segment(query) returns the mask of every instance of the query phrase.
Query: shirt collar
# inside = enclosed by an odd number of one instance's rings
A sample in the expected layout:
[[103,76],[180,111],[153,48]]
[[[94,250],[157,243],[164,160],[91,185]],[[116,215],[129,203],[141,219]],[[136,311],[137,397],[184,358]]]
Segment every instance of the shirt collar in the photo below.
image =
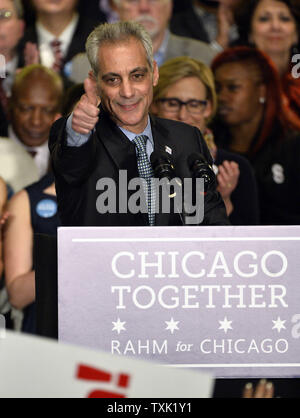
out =
[[60,35],[58,38],[51,33],[38,21],[36,25],[37,34],[39,39],[39,43],[40,45],[45,44],[49,44],[55,39],[56,39],[60,40],[62,44],[61,48],[64,53],[67,49],[67,48],[70,43],[73,36],[79,19],[79,15],[76,13],[73,18],[69,24]]
[[165,59],[166,52],[169,40],[170,35],[170,31],[167,29],[166,28],[165,35],[163,41],[158,50],[154,55],[154,58],[158,65],[159,66],[161,66],[163,63]]
[[18,59],[17,55],[16,57],[15,55],[14,58],[7,62],[6,63],[6,73],[10,75],[10,74],[14,74],[16,69],[17,69]]
[[43,144],[39,146],[31,147],[30,147],[25,144],[19,139],[12,126],[13,125],[9,125],[8,130],[8,137],[20,145],[28,151],[34,151],[38,153],[42,150],[48,148],[48,143],[47,141]]
[[147,136],[153,146],[154,146],[154,142],[152,132],[150,118],[148,115],[148,120],[147,125],[145,129],[142,133],[137,134],[129,131],[123,128],[119,127],[120,129],[132,143],[136,136],[143,135]]

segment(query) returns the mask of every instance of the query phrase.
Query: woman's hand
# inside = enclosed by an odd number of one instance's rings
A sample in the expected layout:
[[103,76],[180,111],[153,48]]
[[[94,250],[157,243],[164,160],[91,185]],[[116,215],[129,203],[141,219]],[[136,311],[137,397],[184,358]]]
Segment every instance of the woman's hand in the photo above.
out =
[[229,198],[237,186],[240,173],[238,164],[233,161],[224,161],[223,164],[218,167],[218,176],[217,174],[218,185],[217,189],[221,195],[224,201]]

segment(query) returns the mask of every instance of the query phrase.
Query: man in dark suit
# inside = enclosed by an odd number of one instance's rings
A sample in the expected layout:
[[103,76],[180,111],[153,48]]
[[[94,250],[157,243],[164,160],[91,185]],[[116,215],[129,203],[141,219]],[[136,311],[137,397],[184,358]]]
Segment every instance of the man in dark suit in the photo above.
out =
[[[149,117],[149,108],[152,101],[153,87],[157,83],[159,75],[157,65],[153,58],[151,38],[142,26],[133,22],[120,22],[113,24],[100,25],[90,36],[87,43],[87,53],[94,73],[85,82],[85,93],[69,118],[57,121],[52,128],[49,146],[53,161],[60,215],[63,226],[120,226],[177,225],[181,224],[181,217],[176,213],[160,213],[153,219],[149,206],[151,196],[147,196],[148,213],[134,213],[127,208],[120,208],[122,196],[129,202],[133,195],[132,190],[128,190],[128,185],[132,179],[143,178],[147,182],[152,173],[149,158],[153,150],[170,159],[175,167],[176,176],[182,180],[192,176],[186,161],[190,154],[197,152],[203,154],[210,164],[211,157],[199,130],[181,123]],[[205,196],[203,225],[224,225],[228,224],[224,205],[212,182]],[[116,188],[116,203],[108,213],[100,213],[99,198],[102,188],[101,183],[104,178],[111,179]]]

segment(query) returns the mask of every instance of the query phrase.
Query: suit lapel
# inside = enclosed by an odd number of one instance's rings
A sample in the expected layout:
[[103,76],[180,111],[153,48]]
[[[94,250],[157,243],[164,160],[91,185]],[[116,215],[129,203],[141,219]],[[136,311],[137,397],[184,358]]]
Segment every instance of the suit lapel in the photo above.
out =
[[138,176],[138,172],[137,168],[135,147],[131,142],[115,124],[111,120],[103,109],[101,108],[99,123],[98,123],[96,128],[98,135],[99,140],[102,142],[112,160],[116,166],[120,170],[128,170],[128,179]]
[[79,17],[75,31],[72,38],[65,57],[64,58],[64,62],[66,63],[70,61],[75,55],[81,52],[83,52],[84,48],[83,40],[84,38],[82,32],[82,19],[83,18]]
[[151,116],[151,125],[154,142],[154,151],[155,151],[167,157],[173,161],[173,159],[176,154],[176,148],[174,144],[169,135],[169,130],[162,125],[157,118]]
[[[132,179],[139,177],[135,146],[111,120],[104,110],[101,108],[100,118],[96,128],[99,140],[101,141],[112,161],[118,170],[126,170],[128,182]],[[143,213],[139,213],[134,216],[136,221],[138,220],[141,226],[149,225],[148,215]],[[128,191],[128,197],[134,194],[134,191]]]

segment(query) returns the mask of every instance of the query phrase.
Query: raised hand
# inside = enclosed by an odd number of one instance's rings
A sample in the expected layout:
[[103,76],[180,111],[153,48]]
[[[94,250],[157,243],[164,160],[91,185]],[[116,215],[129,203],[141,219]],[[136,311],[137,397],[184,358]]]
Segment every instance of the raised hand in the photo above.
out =
[[99,117],[99,111],[98,107],[101,101],[98,95],[97,90],[97,84],[95,80],[90,76],[84,81],[84,85],[85,93],[75,107],[73,113],[72,125],[72,129],[76,132],[82,134],[89,134],[94,128],[98,121]]
[[224,161],[222,165],[218,167],[219,171],[217,177],[218,183],[218,187],[217,189],[220,193],[223,199],[224,200],[230,197],[231,193],[233,192],[237,185],[240,173],[238,164],[233,161]]
[[220,3],[219,7],[218,8],[217,20],[218,26],[218,35],[216,39],[216,40],[224,49],[228,47],[229,45],[229,41],[230,29],[234,21],[232,9],[226,3]]

